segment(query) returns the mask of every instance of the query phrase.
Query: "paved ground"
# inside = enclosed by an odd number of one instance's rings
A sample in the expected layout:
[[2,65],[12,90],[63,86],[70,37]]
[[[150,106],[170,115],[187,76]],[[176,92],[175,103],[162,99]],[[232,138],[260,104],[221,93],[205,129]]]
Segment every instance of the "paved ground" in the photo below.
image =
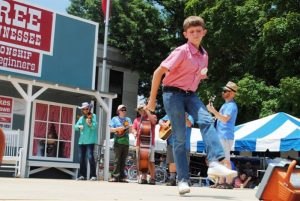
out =
[[51,200],[72,201],[80,200],[85,201],[95,200],[128,201],[169,201],[167,200],[174,201],[178,200],[183,201],[190,201],[194,200],[201,201],[221,201],[225,200],[236,201],[251,201],[258,200],[255,196],[256,190],[250,189],[236,189],[232,190],[214,189],[203,187],[191,187],[191,193],[181,197],[178,193],[177,187],[172,187],[161,185],[149,186],[151,185],[140,185],[136,183],[114,183],[99,181],[94,182],[90,181],[61,180],[51,179],[31,179],[9,178],[0,178],[0,201],[9,200],[9,201],[14,200],[20,201],[24,200],[33,201],[47,201]]

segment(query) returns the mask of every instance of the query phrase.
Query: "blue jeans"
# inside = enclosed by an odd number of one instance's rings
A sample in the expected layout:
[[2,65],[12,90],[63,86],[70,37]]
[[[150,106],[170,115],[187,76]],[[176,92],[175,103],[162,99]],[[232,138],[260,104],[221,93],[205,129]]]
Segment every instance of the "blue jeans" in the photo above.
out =
[[223,149],[221,144],[219,138],[218,134],[213,124],[214,122],[211,114],[207,111],[206,107],[198,97],[194,93],[188,94],[177,92],[163,92],[163,101],[165,110],[171,121],[172,125],[172,134],[174,138],[173,153],[174,151],[174,158],[176,166],[178,179],[180,182],[183,178],[185,180],[189,180],[189,175],[188,164],[186,154],[186,149],[185,145],[186,141],[185,128],[186,130],[185,119],[185,111],[193,117],[195,123],[199,125],[204,143],[208,161],[210,162],[219,160],[225,157]]
[[86,178],[87,174],[86,161],[86,154],[87,154],[90,166],[90,177],[96,177],[96,168],[94,156],[94,144],[80,144],[79,147],[79,153],[80,167],[79,176],[82,176]]

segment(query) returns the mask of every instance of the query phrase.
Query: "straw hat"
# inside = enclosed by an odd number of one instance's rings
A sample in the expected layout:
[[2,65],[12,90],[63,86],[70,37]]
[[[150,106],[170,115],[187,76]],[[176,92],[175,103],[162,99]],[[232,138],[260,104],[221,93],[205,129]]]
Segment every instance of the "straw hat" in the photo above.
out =
[[227,85],[222,88],[225,89],[233,91],[233,92],[237,92],[238,88],[238,86],[233,82],[230,81],[226,84]]

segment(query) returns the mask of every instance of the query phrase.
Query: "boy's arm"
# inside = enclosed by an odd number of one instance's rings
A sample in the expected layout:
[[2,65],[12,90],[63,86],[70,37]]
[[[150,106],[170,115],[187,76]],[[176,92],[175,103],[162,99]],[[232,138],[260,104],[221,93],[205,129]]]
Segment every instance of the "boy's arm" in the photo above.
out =
[[162,77],[168,70],[167,68],[160,66],[154,71],[153,76],[151,87],[150,95],[148,103],[146,107],[146,109],[150,110],[150,111],[154,112],[156,107],[156,100],[157,94],[162,78]]

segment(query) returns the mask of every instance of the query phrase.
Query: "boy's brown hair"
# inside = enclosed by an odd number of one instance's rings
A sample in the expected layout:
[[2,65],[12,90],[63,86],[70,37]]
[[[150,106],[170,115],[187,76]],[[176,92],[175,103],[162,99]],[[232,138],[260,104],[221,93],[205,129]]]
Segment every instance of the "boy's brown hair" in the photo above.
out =
[[205,23],[203,19],[204,18],[202,18],[198,16],[191,16],[187,17],[184,21],[183,26],[183,30],[186,31],[187,31],[187,29],[193,26],[200,26],[204,28],[205,28]]

